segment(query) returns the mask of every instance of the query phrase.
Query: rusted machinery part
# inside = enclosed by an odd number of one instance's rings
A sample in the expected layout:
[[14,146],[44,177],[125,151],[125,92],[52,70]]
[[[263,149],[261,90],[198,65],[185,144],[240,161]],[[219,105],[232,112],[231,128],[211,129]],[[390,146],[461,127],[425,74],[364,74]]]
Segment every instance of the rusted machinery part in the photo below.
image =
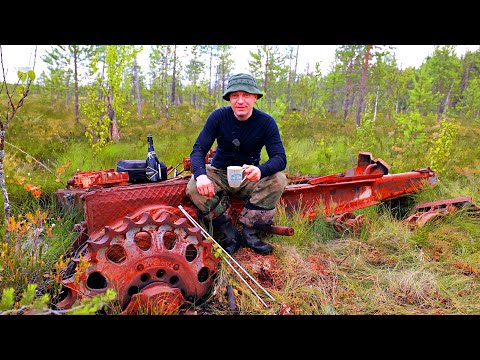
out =
[[473,197],[456,197],[458,198],[447,199],[430,202],[421,203],[416,206],[413,212],[404,222],[412,229],[423,227],[426,224],[433,221],[434,219],[438,219],[463,208],[470,216],[476,216],[480,215],[480,209],[477,205],[473,203]]
[[290,227],[283,226],[279,225],[272,225],[268,227],[266,231],[269,233],[284,236],[293,236],[294,234],[294,228]]
[[412,229],[423,227],[427,222],[429,222],[444,216],[448,213],[443,211],[429,210],[430,211],[422,212],[418,212],[408,217],[404,222]]
[[339,232],[342,232],[347,230],[352,232],[355,234],[359,233],[363,225],[367,220],[364,215],[356,215],[352,212],[346,212],[341,214],[330,217],[327,217],[327,221],[332,224],[335,230]]
[[63,279],[64,293],[56,307],[63,309],[70,309],[77,300],[105,293],[110,287],[117,292],[117,302],[114,310],[123,314],[142,313],[171,314],[177,312],[182,305],[201,301],[210,289],[217,271],[220,259],[213,255],[213,241],[203,237],[200,229],[189,224],[186,218],[181,217],[163,210],[158,212],[144,212],[131,217],[127,216],[112,226],[106,226],[103,233],[94,239],[90,239],[78,250]]
[[155,282],[144,287],[140,292],[133,295],[126,309],[121,313],[126,315],[137,314],[159,314],[168,315],[177,314],[184,301],[180,288],[173,288],[170,286],[160,282]]

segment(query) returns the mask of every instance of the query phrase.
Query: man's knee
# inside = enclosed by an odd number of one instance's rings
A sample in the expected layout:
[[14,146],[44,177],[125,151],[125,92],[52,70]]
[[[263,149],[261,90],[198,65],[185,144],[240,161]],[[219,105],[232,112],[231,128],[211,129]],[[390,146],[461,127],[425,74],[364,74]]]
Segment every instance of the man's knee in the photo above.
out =
[[249,199],[249,203],[264,209],[273,209],[281,197],[288,183],[288,180],[285,174],[279,172],[267,177],[262,179],[262,183],[255,186],[255,189],[252,193]]
[[[265,183],[263,187],[271,194],[275,194],[276,197],[280,197],[283,193],[288,183],[288,180],[285,174],[281,172],[277,172],[277,173],[271,175],[265,179]],[[265,192],[265,190],[262,191]]]
[[288,184],[288,179],[286,175],[282,172],[278,172],[276,173],[271,175],[271,184],[277,189],[281,189],[282,192]]
[[199,210],[204,213],[210,211],[208,210],[215,207],[219,201],[219,199],[216,195],[212,198],[208,198],[198,192],[196,181],[192,176],[187,184],[185,191],[186,195]]
[[196,180],[195,180],[193,175],[192,175],[186,187],[186,194],[190,199],[198,194],[198,192],[196,184]]

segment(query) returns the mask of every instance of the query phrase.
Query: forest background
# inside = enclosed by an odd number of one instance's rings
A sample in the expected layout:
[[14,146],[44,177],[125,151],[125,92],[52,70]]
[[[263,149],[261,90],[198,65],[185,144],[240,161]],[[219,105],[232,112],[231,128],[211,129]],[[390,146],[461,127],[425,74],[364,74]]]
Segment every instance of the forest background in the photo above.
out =
[[[4,214],[1,233],[4,243],[2,281],[3,289],[15,288],[14,296],[18,299],[31,281],[40,283],[44,272],[53,267],[75,236],[72,222],[42,212],[55,212],[50,195],[77,171],[109,169],[120,159],[143,159],[146,154],[146,134],[154,134],[157,153],[166,164],[175,164],[188,155],[194,140],[209,113],[216,107],[226,105],[221,96],[234,66],[229,45],[191,45],[188,60],[178,57],[175,45],[152,45],[146,74],[139,67],[136,60],[141,47],[130,45],[89,46],[67,45],[54,47],[41,60],[48,64],[48,72],[20,72],[17,84],[3,84],[2,94],[13,94],[0,106],[7,117],[2,122],[1,150],[6,149],[1,161]],[[454,45],[438,46],[419,68],[400,69],[390,47],[373,45],[345,45],[337,47],[330,73],[322,74],[318,66],[302,71],[297,70],[298,46],[259,45],[249,55],[249,70],[266,96],[256,105],[276,118],[287,149],[288,163],[286,171],[291,174],[329,174],[353,167],[358,151],[367,151],[385,160],[398,172],[429,166],[438,172],[441,186],[420,196],[430,199],[471,195],[478,199],[480,83],[480,51],[468,52],[458,58]],[[312,300],[318,313],[360,313],[420,312],[433,313],[478,313],[478,221],[465,215],[460,220],[451,220],[447,233],[443,227],[432,242],[432,233],[422,232],[410,235],[393,219],[381,220],[367,237],[346,243],[345,239],[323,234],[322,239],[310,232],[300,243],[323,247],[334,258],[356,253],[371,274],[381,272],[385,282],[354,276],[337,288],[323,289],[324,298]],[[401,236],[387,247],[379,240],[385,235],[382,226]],[[352,271],[352,256],[348,261],[335,263],[336,274]],[[17,243],[16,252],[8,252],[8,236]],[[6,189],[10,195],[12,215],[5,207]],[[49,241],[48,251],[38,252],[41,241]],[[15,96],[22,101],[12,112]],[[435,267],[439,262],[448,264],[442,270]],[[372,289],[379,292],[375,298],[370,297]]]

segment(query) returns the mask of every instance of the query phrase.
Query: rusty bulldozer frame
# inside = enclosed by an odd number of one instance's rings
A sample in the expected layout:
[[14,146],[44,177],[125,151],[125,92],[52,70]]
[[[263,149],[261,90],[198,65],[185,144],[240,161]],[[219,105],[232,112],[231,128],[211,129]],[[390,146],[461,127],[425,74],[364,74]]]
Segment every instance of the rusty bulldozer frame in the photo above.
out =
[[[71,247],[70,253],[71,261],[62,279],[63,290],[56,307],[62,309],[71,308],[79,299],[104,293],[110,287],[118,293],[115,305],[122,314],[156,313],[167,314],[177,314],[182,306],[201,301],[211,289],[220,260],[214,253],[213,242],[203,236],[201,229],[192,225],[179,209],[179,204],[193,219],[198,220],[196,208],[184,192],[191,175],[189,157],[176,166],[167,168],[169,177],[162,182],[130,183],[128,173],[111,170],[88,172],[79,172],[67,182],[67,188],[55,191],[57,203],[64,209],[76,209],[83,219],[74,227],[78,234]],[[354,231],[363,223],[363,216],[353,214],[356,210],[420,191],[437,183],[437,173],[428,167],[396,174],[391,174],[389,165],[381,159],[375,159],[370,152],[359,152],[357,166],[339,173],[322,176],[309,175],[301,176],[288,176],[289,182],[280,200],[287,214],[300,213],[307,222],[324,215],[337,230],[348,228]],[[294,229],[275,224],[264,231],[288,237],[294,235]],[[232,203],[232,220],[236,218],[243,205],[240,199],[233,198]],[[212,150],[207,157],[206,162],[213,156]]]

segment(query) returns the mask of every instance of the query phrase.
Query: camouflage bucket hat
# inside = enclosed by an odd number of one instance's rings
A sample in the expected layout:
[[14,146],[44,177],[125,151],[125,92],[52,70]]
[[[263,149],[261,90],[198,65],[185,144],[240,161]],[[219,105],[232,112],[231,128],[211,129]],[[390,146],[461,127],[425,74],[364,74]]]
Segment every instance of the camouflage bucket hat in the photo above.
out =
[[238,91],[244,91],[249,93],[258,95],[257,99],[259,99],[264,95],[257,87],[256,81],[252,76],[248,74],[241,73],[232,76],[229,78],[226,90],[222,97],[223,99],[228,101],[230,93]]

